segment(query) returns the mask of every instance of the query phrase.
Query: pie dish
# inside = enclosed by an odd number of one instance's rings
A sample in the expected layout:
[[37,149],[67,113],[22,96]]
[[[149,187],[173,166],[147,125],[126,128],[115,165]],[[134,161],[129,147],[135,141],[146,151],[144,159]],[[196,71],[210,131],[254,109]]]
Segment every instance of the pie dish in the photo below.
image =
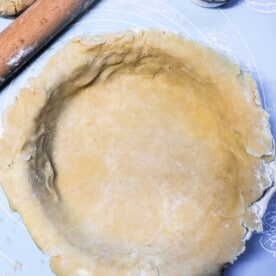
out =
[[136,33],[130,31],[93,37],[80,37],[73,40],[55,55],[38,76],[30,80],[30,86],[23,89],[3,117],[5,130],[0,142],[0,180],[12,208],[19,212],[38,246],[51,257],[52,270],[59,275],[218,275],[225,263],[232,262],[244,249],[244,237],[247,232],[262,229],[261,220],[251,207],[271,184],[270,172],[267,164],[273,159],[272,148],[272,138],[267,113],[262,109],[256,85],[251,76],[243,72],[237,65],[210,49],[171,33],[149,30]]

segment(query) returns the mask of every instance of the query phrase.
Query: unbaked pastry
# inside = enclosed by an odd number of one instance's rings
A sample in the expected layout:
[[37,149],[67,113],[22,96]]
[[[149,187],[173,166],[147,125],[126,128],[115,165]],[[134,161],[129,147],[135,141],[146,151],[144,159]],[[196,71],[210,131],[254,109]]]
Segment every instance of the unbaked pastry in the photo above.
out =
[[0,0],[0,16],[12,16],[17,15],[21,13],[34,3],[37,0]]
[[4,116],[5,131],[0,144],[1,181],[12,207],[20,213],[38,246],[51,257],[51,265],[57,275],[154,275],[178,276],[218,275],[223,264],[233,261],[243,250],[245,229],[261,230],[261,223],[250,207],[263,193],[270,183],[265,164],[272,158],[272,139],[267,114],[261,107],[255,83],[249,75],[242,72],[239,67],[210,49],[171,33],[151,30],[136,33],[132,32],[74,39],[53,57],[38,76],[30,80],[30,86],[21,90],[19,95]]

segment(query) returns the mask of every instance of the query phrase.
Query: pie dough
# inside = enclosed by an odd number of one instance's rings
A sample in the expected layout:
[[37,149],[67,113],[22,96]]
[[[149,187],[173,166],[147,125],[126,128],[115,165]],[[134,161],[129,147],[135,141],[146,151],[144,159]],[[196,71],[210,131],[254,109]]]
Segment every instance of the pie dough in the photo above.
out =
[[34,240],[43,251],[50,255],[53,271],[58,275],[144,275],[189,276],[218,275],[223,264],[234,261],[244,248],[244,236],[247,230],[261,230],[261,221],[250,207],[271,184],[266,164],[272,159],[272,140],[267,113],[261,108],[259,96],[251,76],[241,71],[238,66],[210,49],[171,33],[149,30],[74,39],[53,57],[38,76],[30,80],[30,85],[20,91],[19,95],[4,116],[5,131],[0,143],[1,182],[12,208],[20,213]]

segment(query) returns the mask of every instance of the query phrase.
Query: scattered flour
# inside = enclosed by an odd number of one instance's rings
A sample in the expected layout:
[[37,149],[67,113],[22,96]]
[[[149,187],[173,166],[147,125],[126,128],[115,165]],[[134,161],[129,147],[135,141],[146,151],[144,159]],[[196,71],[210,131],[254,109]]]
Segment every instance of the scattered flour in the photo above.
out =
[[264,177],[268,179],[270,178],[272,183],[271,184],[271,185],[267,190],[262,198],[252,205],[252,210],[255,211],[260,218],[264,216],[266,210],[269,202],[271,198],[274,194],[276,191],[276,185],[275,181],[276,173],[276,162],[275,160],[265,165],[266,167],[266,174],[268,174]]
[[3,135],[4,129],[2,125],[2,122],[0,122],[0,139]]
[[28,47],[30,48],[26,48],[20,49],[20,50],[16,55],[11,58],[7,64],[10,66],[14,66],[18,65],[18,64],[22,58],[23,58],[29,54],[33,49],[33,47]]
[[238,58],[234,56],[233,51],[233,50],[230,45],[229,40],[229,35],[228,35],[226,30],[219,30],[221,31],[211,32],[207,32],[205,35],[206,40],[205,43],[212,48],[213,48],[232,59],[234,62],[238,63]]

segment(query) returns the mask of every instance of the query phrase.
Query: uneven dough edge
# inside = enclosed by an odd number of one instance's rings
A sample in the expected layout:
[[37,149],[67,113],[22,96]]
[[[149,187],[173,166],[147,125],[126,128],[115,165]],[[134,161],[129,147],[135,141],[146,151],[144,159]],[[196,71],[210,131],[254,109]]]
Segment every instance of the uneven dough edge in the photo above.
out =
[[[208,69],[208,59],[212,60],[214,76],[207,76],[215,81],[217,77],[217,72],[222,75],[234,72],[239,76],[240,70],[236,63],[229,66],[229,62],[226,58],[215,53],[210,49],[201,46],[194,42],[186,40],[173,34],[156,31],[144,31],[137,33],[129,32],[93,37],[81,37],[74,40],[50,59],[49,63],[36,78],[30,80],[30,87],[21,90],[15,102],[4,115],[4,127],[5,131],[0,141],[0,176],[1,184],[9,200],[11,207],[22,215],[24,221],[31,233],[38,246],[51,256],[60,256],[69,250],[74,251],[57,231],[45,215],[39,201],[33,193],[28,181],[27,164],[30,157],[22,152],[25,142],[33,131],[35,119],[47,100],[58,88],[61,84],[67,82],[71,85],[82,87],[92,80],[82,76],[83,68],[95,67],[95,61],[99,45],[116,43],[123,45],[122,50],[131,49],[133,42],[141,47],[149,45],[160,49],[160,35],[165,39],[166,43],[162,44],[162,50],[166,51],[171,54],[188,60],[191,67],[196,66],[197,62],[205,60],[205,64],[201,65],[202,71],[198,72],[199,77],[204,79],[205,73]],[[249,143],[248,153],[257,157],[272,156],[272,138],[267,113],[262,109],[262,117],[256,131],[256,136],[261,142],[256,150],[254,140]],[[243,80],[250,93],[249,100],[255,103],[256,109],[260,109],[260,102],[255,83],[249,75],[244,74]],[[189,56],[196,56],[200,58],[192,60]],[[41,232],[42,227],[48,231]],[[55,258],[52,264],[55,268]],[[207,60],[202,57],[208,56]]]

